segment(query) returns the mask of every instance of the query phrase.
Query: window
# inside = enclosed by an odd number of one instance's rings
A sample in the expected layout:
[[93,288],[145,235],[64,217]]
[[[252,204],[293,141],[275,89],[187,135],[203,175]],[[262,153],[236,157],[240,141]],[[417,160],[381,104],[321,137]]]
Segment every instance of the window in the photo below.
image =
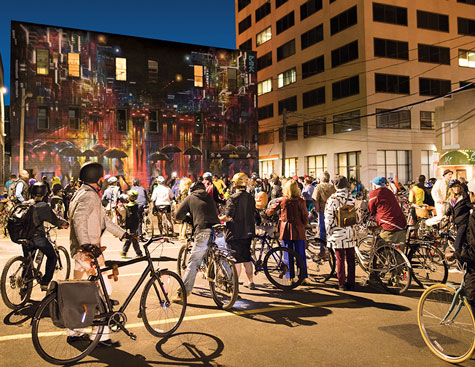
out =
[[462,3],[473,5],[475,5],[475,0],[457,0],[457,2]]
[[276,0],[276,4],[275,5],[276,9],[288,1],[289,0]]
[[358,151],[356,152],[337,153],[337,157],[338,169],[338,174],[342,175],[349,179],[353,178],[359,181],[360,175],[360,152]]
[[148,115],[149,119],[149,132],[159,132],[158,113],[158,111],[155,111],[151,110],[153,111],[149,111]]
[[428,45],[422,44],[418,44],[418,58],[419,62],[426,62],[433,63],[450,65],[450,48],[443,47],[439,47]]
[[402,7],[395,6],[377,3],[373,3],[373,21],[378,22],[390,23],[391,24],[407,26],[407,9]]
[[49,111],[48,107],[43,106],[45,107],[38,107],[37,110],[37,129],[49,129]]
[[296,175],[297,175],[298,159],[299,158],[289,158],[285,160],[285,176],[288,177],[292,177]]
[[458,34],[465,35],[475,35],[475,19],[470,19],[457,17],[458,29]]
[[49,50],[37,49],[36,52],[36,71],[37,75],[48,75],[49,71]]
[[238,82],[237,78],[238,80],[237,70],[231,68],[227,70],[227,74],[228,90],[230,91],[237,92],[238,86],[237,84]]
[[333,130],[334,134],[347,132],[351,131],[360,130],[361,126],[360,125],[360,110],[355,110],[353,111],[333,116]]
[[257,71],[259,71],[271,65],[272,65],[272,52],[270,52],[258,58],[257,59]]
[[448,15],[441,14],[428,12],[419,10],[417,10],[417,27],[419,28],[432,30],[445,32],[449,32],[449,19]]
[[385,109],[376,109],[376,128],[401,129],[411,129],[411,111],[407,110],[394,111],[385,113],[390,110]]
[[151,83],[157,83],[158,81],[158,62],[155,60],[148,60],[147,64],[148,66],[148,81]]
[[325,103],[325,87],[320,87],[307,92],[303,93],[302,98],[303,96],[303,109]]
[[259,161],[260,171],[260,176],[264,178],[270,178],[270,177],[274,172],[274,166],[275,160],[261,160],[263,161]]
[[126,75],[127,77],[127,67],[126,58],[122,58],[116,57],[115,62],[116,60],[116,80],[121,81],[125,81],[127,80]]
[[283,60],[284,59],[295,54],[295,39],[292,40],[277,48],[277,61]]
[[430,111],[420,111],[420,129],[423,130],[432,130],[434,127],[434,112]]
[[278,88],[281,88],[287,85],[292,84],[296,82],[296,68],[292,68],[292,69],[286,71],[282,73],[278,74]]
[[333,100],[335,100],[353,95],[359,94],[359,76],[358,75],[336,82],[332,84],[332,96]]
[[399,59],[408,60],[408,42],[404,42],[400,41],[386,39],[374,38],[374,55],[377,57],[382,57]]
[[394,75],[388,74],[381,74],[375,73],[375,88],[376,92],[388,93],[405,94],[409,94],[410,92],[409,80],[409,76]]
[[272,91],[272,78],[270,78],[268,79],[258,83],[258,96],[268,93]]
[[247,17],[238,24],[238,28],[239,34],[243,33],[246,30],[251,27],[251,15],[250,15]]
[[460,50],[459,48],[458,53],[458,65],[464,67],[475,68],[475,50]]
[[77,108],[69,108],[68,111],[68,128],[71,130],[79,130],[80,124],[79,113],[79,109]]
[[243,43],[239,46],[239,50],[252,50],[252,38],[249,38],[248,40]]
[[238,0],[238,11],[240,11],[248,5],[250,4],[251,0]]
[[264,5],[263,5],[257,9],[256,8],[255,15],[255,21],[256,23],[269,14],[270,14],[271,10],[271,6],[270,2],[265,2]]
[[307,175],[314,177],[316,177],[327,170],[327,155],[316,155],[312,156],[308,156],[307,159]]
[[203,87],[203,66],[201,65],[194,65],[194,86],[197,87]]
[[304,132],[304,138],[314,137],[318,136],[322,136],[326,135],[326,119],[327,118],[323,117],[312,121],[304,122],[303,128]]
[[357,24],[357,7],[355,6],[347,10],[334,17],[330,19],[331,32],[331,36],[353,25]]
[[377,176],[397,178],[398,182],[406,183],[412,179],[412,155],[410,150],[377,150]]
[[272,39],[272,29],[270,25],[269,27],[265,29],[256,35],[256,46],[259,46],[268,41]]
[[321,24],[306,32],[301,35],[301,48],[302,50],[319,42],[323,40],[324,38],[323,28],[323,24]]
[[451,91],[451,80],[434,79],[424,78],[419,78],[419,94],[423,96],[439,96],[447,94]]
[[421,174],[428,178],[432,177],[436,177],[436,173],[434,167],[435,169],[433,162],[433,157],[434,151],[430,150],[421,150]]
[[[288,125],[286,128],[286,140],[297,140],[298,138],[298,125],[296,124],[292,125]],[[283,140],[283,128],[280,128],[279,131],[279,142],[282,142]]]
[[302,79],[304,79],[310,77],[319,73],[324,72],[324,55],[322,55],[302,64]]
[[460,81],[459,84],[459,88],[461,88],[465,87],[464,90],[470,89],[474,89],[475,87],[475,82],[464,81]]
[[276,34],[279,34],[291,27],[295,24],[294,16],[294,12],[293,11],[280,19],[276,22]]
[[76,77],[80,77],[80,66],[79,53],[68,53],[68,75],[71,76]]
[[346,45],[336,49],[332,51],[331,55],[332,63],[332,67],[336,67],[340,65],[356,59],[358,59],[358,40],[350,43]]
[[445,122],[442,122],[442,143],[443,149],[459,148],[459,140],[458,125],[458,121],[449,121]]
[[274,143],[274,135],[273,131],[267,131],[258,134],[258,143],[259,145],[272,144]]
[[322,9],[322,0],[308,0],[308,1],[301,5],[300,8],[300,20],[304,20],[305,19],[319,10]]
[[273,117],[274,116],[273,109],[273,104],[271,104],[261,107],[258,108],[258,120],[261,120]]
[[294,97],[287,98],[278,102],[278,114],[281,115],[283,114],[284,107],[287,111],[296,111],[297,109],[297,96],[292,96]]
[[127,110],[123,109],[118,109],[117,112],[117,128],[119,132],[127,132]]

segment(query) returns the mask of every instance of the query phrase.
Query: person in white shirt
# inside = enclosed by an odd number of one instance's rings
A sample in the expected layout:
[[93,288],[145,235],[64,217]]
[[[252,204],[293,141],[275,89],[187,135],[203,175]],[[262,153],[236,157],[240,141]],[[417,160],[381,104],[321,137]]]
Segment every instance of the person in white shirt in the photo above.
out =
[[171,202],[174,196],[170,188],[165,185],[165,180],[163,176],[159,176],[157,179],[158,185],[153,189],[151,200],[154,204],[154,211],[157,215],[158,227],[162,235],[163,233],[163,228],[161,219],[161,214],[158,210],[158,207],[161,206],[165,207],[165,211],[167,219],[169,223],[169,228],[171,228],[173,233],[173,226],[171,218]]
[[427,220],[426,223],[427,225],[432,226],[439,223],[443,219],[446,210],[445,203],[447,199],[448,195],[448,182],[452,179],[453,173],[450,169],[446,169],[443,173],[443,177],[436,182],[432,188],[431,193],[433,199],[435,204],[436,212],[436,216]]

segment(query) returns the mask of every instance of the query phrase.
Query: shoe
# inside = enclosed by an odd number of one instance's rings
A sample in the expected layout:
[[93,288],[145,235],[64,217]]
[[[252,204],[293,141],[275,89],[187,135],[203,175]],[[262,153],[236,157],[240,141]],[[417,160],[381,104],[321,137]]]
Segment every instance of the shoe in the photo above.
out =
[[83,335],[75,336],[68,336],[67,339],[67,343],[70,344],[76,343],[79,342],[88,342],[90,341],[89,336],[88,334],[81,334]]
[[250,282],[249,285],[248,284],[250,290],[255,290],[256,288],[255,284],[254,282]]
[[47,284],[40,284],[40,287],[41,291],[47,291],[49,287],[49,285]]
[[134,258],[134,259],[141,258],[145,255],[141,254],[137,254]]
[[123,258],[127,258],[127,254],[124,252],[120,252],[120,256]]
[[335,288],[341,291],[345,291],[346,290],[344,284],[343,286],[337,285],[336,284]]
[[172,298],[172,300],[171,298],[172,303],[183,304],[183,298],[181,293],[176,293]]
[[351,285],[347,284],[344,286],[344,290],[347,291],[355,291],[355,285]]
[[114,342],[110,339],[106,339],[108,340],[100,341],[98,344],[98,346],[101,346],[111,348],[121,347],[119,346],[121,345],[119,341]]
[[302,285],[312,285],[312,284],[308,279],[304,279],[301,284]]

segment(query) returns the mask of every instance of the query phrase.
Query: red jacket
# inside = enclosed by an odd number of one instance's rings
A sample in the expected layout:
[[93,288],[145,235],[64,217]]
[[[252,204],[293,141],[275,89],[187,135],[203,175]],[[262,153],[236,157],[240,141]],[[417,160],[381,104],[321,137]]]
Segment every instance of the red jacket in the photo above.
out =
[[270,215],[274,214],[280,207],[280,218],[278,223],[280,235],[280,239],[287,240],[306,240],[306,226],[308,223],[308,213],[305,200],[301,198],[292,200],[282,197],[275,201],[271,207],[267,210],[267,214]]
[[378,224],[385,230],[394,232],[406,229],[406,219],[402,210],[399,205],[395,196],[387,187],[381,187],[370,192],[369,197],[368,210],[375,218]]

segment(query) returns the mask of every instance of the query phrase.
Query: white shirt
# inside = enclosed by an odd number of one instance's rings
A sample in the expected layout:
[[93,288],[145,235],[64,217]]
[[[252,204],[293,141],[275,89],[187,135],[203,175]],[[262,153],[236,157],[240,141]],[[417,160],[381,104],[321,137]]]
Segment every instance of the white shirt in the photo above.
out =
[[171,205],[171,201],[173,198],[173,194],[170,188],[164,185],[159,184],[159,185],[154,188],[152,195],[151,200],[156,206],[163,205]]

